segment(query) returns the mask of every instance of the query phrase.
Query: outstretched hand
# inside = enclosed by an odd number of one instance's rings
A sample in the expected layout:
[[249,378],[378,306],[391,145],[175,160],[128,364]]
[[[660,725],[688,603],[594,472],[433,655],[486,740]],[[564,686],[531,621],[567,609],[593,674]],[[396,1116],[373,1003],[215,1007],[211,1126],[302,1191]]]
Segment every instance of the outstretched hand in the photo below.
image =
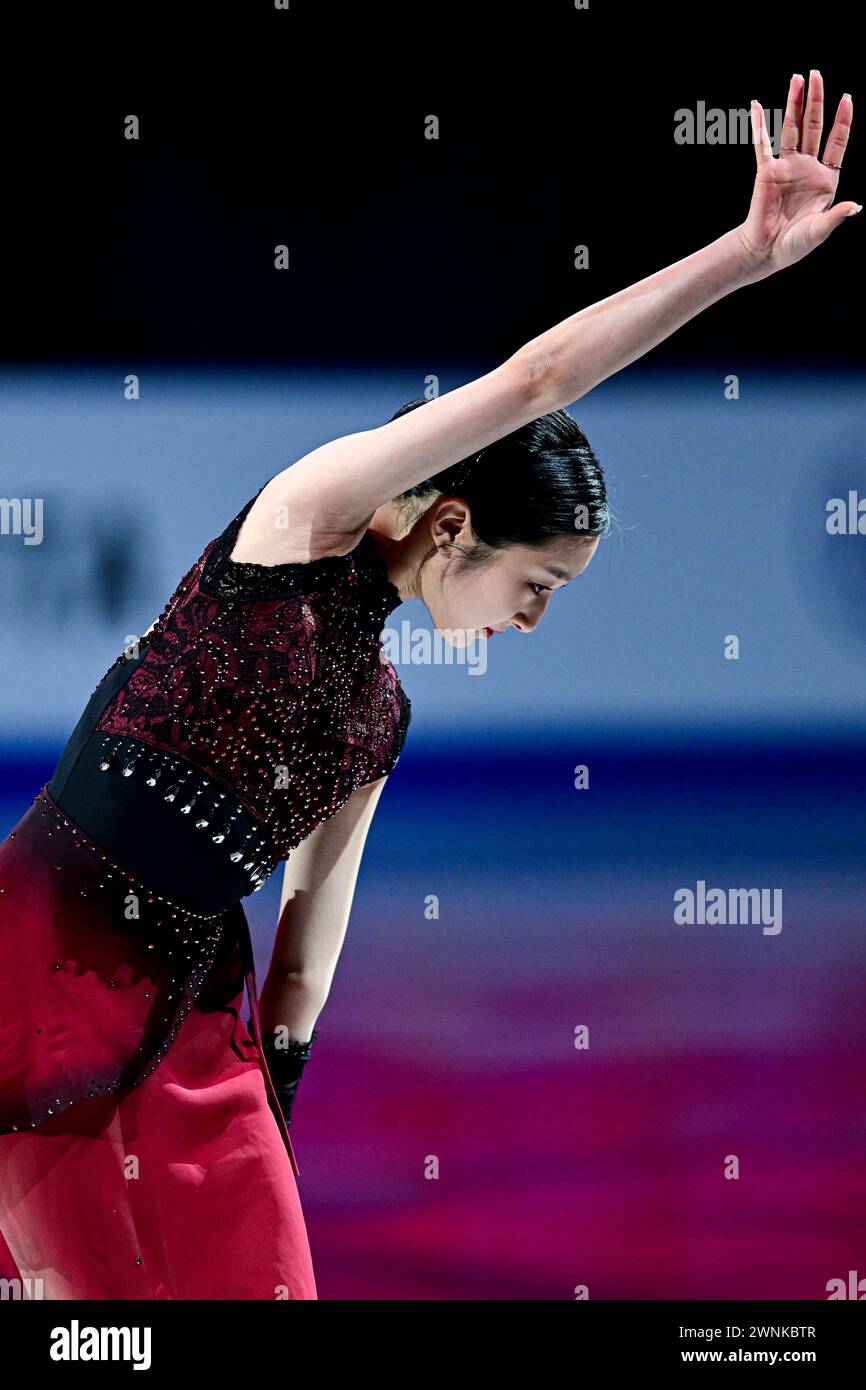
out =
[[[738,229],[747,255],[759,277],[796,263],[822,243],[845,218],[860,210],[856,202],[833,203],[840,176],[837,166],[841,166],[850,131],[854,105],[846,92],[839,102],[834,123],[820,158],[819,149],[823,126],[823,82],[820,72],[812,71],[807,85],[801,75],[795,73],[790,82],[778,158],[773,156],[761,105],[756,100],[751,103],[751,128],[757,163],[757,174],[748,215]],[[804,89],[808,86],[807,98],[803,109]]]

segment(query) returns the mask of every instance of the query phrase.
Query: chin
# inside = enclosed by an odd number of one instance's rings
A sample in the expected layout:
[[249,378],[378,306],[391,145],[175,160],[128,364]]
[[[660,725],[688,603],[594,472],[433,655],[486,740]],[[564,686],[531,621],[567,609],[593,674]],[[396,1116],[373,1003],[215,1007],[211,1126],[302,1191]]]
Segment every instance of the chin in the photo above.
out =
[[437,629],[445,642],[451,647],[461,649],[471,645],[482,638],[483,628],[477,627],[443,627]]

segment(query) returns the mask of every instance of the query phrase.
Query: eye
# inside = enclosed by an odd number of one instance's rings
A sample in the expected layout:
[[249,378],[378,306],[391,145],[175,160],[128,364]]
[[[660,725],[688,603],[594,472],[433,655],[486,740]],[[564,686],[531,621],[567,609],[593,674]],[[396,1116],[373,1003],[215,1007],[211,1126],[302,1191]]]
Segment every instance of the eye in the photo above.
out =
[[529,582],[529,586],[537,597],[539,592],[550,590],[550,586],[546,586],[533,582]]

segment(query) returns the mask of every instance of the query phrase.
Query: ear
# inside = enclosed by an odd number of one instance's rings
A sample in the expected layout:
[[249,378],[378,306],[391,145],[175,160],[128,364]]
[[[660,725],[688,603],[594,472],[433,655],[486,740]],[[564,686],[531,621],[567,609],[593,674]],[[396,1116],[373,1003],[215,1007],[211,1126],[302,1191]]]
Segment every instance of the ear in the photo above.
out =
[[461,545],[469,539],[470,511],[467,503],[457,497],[444,499],[434,507],[434,514],[431,519],[431,542],[438,547],[444,545],[446,550],[460,538]]

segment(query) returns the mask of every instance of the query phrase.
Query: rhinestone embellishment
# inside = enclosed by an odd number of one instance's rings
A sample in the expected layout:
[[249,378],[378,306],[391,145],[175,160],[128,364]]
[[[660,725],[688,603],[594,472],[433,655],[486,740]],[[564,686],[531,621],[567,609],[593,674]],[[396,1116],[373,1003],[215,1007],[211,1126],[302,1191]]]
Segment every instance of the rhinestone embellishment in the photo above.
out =
[[[127,738],[127,745],[114,758],[108,742],[100,769],[126,776],[139,775],[196,828],[224,849],[231,863],[242,865],[257,892],[274,868],[320,824],[342,807],[356,788],[391,771],[399,759],[411,716],[411,706],[390,663],[383,662],[380,635],[386,617],[400,602],[399,592],[388,579],[369,531],[347,555],[325,557],[308,563],[267,566],[230,560],[232,550],[253,497],[187,573],[146,639],[144,657],[107,706],[97,724],[99,733]],[[262,829],[260,839],[239,844],[232,834],[232,808],[242,805]],[[141,752],[129,754],[128,740],[141,744]]]
[[243,814],[242,807],[195,768],[159,748],[143,746],[131,755],[128,750],[129,739],[103,734],[102,738],[103,752],[97,765],[100,772],[138,778],[150,789],[162,788],[161,794],[164,801],[174,806],[179,815],[192,816],[193,809],[197,813],[191,824],[199,831],[210,830],[209,838],[214,844],[223,845],[231,862],[240,863],[250,877],[250,892],[260,891],[278,862],[268,836],[254,831],[238,834],[234,824]]

